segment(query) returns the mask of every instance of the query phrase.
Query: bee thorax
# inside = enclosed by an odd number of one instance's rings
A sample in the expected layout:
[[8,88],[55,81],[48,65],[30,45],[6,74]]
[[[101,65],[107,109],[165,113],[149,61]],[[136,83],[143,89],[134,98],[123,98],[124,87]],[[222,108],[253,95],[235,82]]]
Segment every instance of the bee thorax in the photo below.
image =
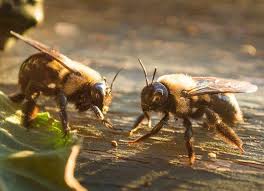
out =
[[164,75],[160,77],[159,77],[157,81],[163,84],[168,87],[168,89],[172,92],[177,93],[175,94],[179,94],[183,91],[181,90],[187,90],[191,89],[195,87],[195,83],[190,76],[182,74],[173,74],[169,75]]

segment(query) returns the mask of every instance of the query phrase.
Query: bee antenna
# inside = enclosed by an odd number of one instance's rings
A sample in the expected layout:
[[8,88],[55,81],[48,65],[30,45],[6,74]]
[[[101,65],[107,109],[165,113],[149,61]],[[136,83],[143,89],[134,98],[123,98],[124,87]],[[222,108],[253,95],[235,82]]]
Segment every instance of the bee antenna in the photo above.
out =
[[147,87],[149,84],[148,78],[147,77],[147,73],[145,68],[141,60],[138,58],[138,60],[143,70],[145,77]]
[[153,82],[157,71],[157,67],[155,67],[154,72],[152,78],[151,85]]
[[117,73],[115,75],[112,81],[110,86],[110,90],[112,90],[114,82],[116,79],[118,75],[124,68],[120,68],[122,69],[119,69]]

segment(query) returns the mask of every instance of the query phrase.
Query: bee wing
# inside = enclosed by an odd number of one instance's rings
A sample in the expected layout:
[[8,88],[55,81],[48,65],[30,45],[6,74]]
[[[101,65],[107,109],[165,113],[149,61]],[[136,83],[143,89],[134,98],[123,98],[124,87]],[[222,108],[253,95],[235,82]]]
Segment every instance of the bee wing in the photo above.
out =
[[59,52],[37,41],[21,35],[13,31],[10,31],[10,33],[19,39],[42,52],[43,52],[49,55],[59,62],[66,68],[70,71],[75,73],[78,72],[78,71],[74,69],[74,66],[76,62],[67,57]]
[[251,93],[256,91],[258,87],[248,82],[235,80],[212,77],[193,77],[194,82],[196,83],[195,87],[187,91],[187,95],[190,96],[200,95],[205,94],[227,93]]

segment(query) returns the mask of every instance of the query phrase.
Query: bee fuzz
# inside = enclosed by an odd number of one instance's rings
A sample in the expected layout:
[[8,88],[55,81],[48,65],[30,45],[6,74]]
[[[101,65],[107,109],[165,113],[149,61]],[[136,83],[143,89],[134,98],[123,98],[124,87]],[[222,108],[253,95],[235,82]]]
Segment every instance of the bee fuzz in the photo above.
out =
[[48,88],[54,89],[55,87],[56,89],[56,84],[54,83],[50,83],[49,85],[48,83]]
[[118,145],[117,141],[113,140],[112,142],[111,140],[111,143],[113,147],[117,147]]
[[216,159],[216,154],[211,152],[209,154],[208,152],[208,157],[211,159]]

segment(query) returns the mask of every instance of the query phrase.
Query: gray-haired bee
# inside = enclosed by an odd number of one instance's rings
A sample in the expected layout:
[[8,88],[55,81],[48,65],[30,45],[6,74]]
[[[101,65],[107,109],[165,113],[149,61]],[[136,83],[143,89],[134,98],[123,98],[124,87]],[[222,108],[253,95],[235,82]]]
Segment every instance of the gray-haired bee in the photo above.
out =
[[28,128],[38,111],[36,103],[37,99],[41,93],[47,96],[54,96],[60,111],[60,118],[65,134],[69,131],[68,120],[67,118],[66,107],[68,101],[75,104],[77,110],[81,112],[91,109],[95,113],[97,118],[108,128],[112,128],[112,124],[106,120],[103,114],[107,112],[109,106],[112,100],[112,92],[113,84],[118,74],[121,70],[118,71],[114,77],[110,87],[108,85],[105,79],[97,72],[89,67],[75,61],[41,43],[26,37],[24,37],[12,31],[11,34],[37,49],[41,51],[41,52],[31,56],[24,61],[20,68],[18,81],[21,91],[21,92],[9,97],[15,102],[22,102],[25,98],[25,102],[23,108],[23,125]]
[[244,151],[242,147],[243,143],[239,137],[229,126],[237,123],[243,121],[243,116],[237,101],[233,93],[248,93],[257,91],[257,86],[247,82],[211,77],[192,77],[182,74],[176,74],[164,75],[158,78],[156,82],[153,82],[156,74],[156,68],[155,68],[151,83],[148,82],[147,75],[144,65],[139,61],[145,74],[146,84],[141,93],[141,105],[143,112],[137,119],[130,133],[131,134],[137,130],[140,124],[146,117],[151,125],[149,111],[162,112],[164,115],[158,124],[147,134],[128,143],[135,143],[143,140],[159,132],[162,127],[168,123],[170,113],[176,118],[182,118],[184,127],[186,128],[184,136],[190,164],[193,164],[195,160],[195,156],[192,141],[193,134],[192,127],[191,118],[198,119],[205,115],[206,119],[205,124],[209,127],[213,128],[223,137],[225,141],[238,147],[242,152]]

